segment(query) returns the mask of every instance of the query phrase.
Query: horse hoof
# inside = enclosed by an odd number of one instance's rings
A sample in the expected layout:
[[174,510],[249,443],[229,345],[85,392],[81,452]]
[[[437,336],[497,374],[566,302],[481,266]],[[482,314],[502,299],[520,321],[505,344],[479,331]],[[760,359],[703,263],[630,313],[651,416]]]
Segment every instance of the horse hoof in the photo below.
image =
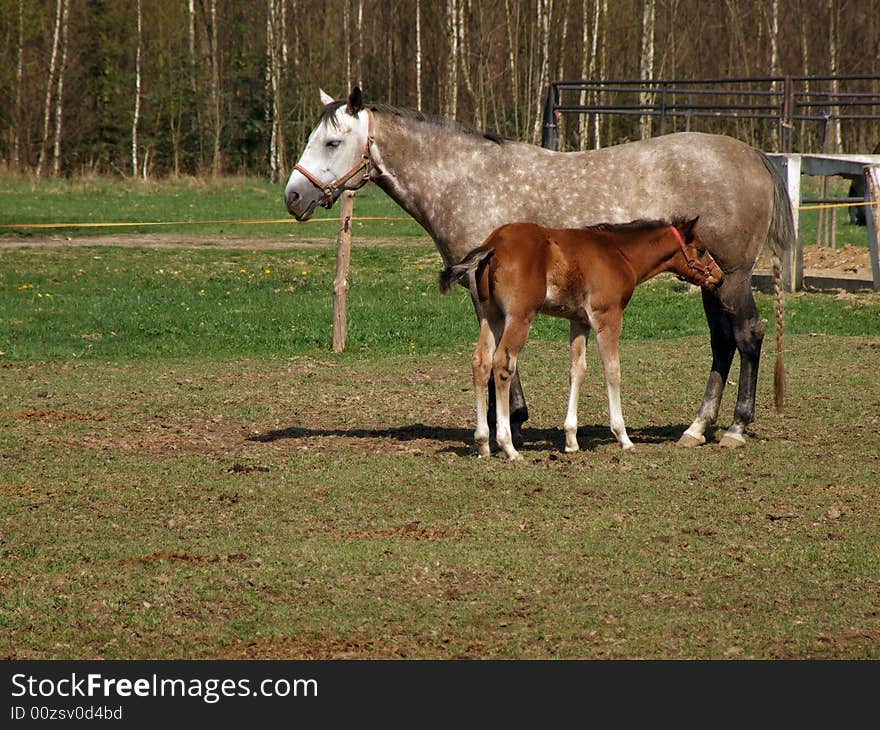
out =
[[523,456],[518,452],[514,451],[513,453],[508,453],[507,456],[509,461],[514,462],[523,460]]
[[476,453],[479,458],[487,457],[491,456],[491,450],[488,444],[482,444],[477,446]]
[[622,450],[628,452],[634,452],[635,450],[635,446],[632,442],[628,444],[622,445]]
[[563,452],[567,453],[575,453],[579,451],[579,446],[576,444],[572,446],[566,445]]
[[745,446],[745,440],[741,435],[734,433],[725,433],[719,443],[720,447],[731,448],[739,448]]
[[685,432],[680,438],[677,443],[677,446],[685,448],[692,448],[702,445],[706,442],[705,436],[701,435],[698,437],[694,436],[689,433]]

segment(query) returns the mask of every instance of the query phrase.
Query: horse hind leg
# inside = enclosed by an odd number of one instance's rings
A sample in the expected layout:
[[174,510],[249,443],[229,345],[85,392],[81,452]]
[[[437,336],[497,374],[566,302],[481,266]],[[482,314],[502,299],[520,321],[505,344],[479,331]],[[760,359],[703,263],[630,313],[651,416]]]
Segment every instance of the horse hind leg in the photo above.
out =
[[765,327],[759,318],[750,283],[739,292],[733,316],[733,332],[737,349],[740,354],[740,373],[737,398],[734,414],[734,420],[720,441],[720,446],[736,448],[745,445],[744,433],[746,426],[754,420],[759,366]]
[[492,362],[496,347],[496,338],[488,319],[483,319],[481,323],[480,334],[472,362],[473,383],[476,399],[476,425],[474,437],[477,453],[479,457],[489,456],[491,452],[490,445],[490,430],[488,420],[488,391],[490,387],[492,367]]
[[[521,447],[524,441],[522,434],[522,427],[529,416],[527,406],[518,371],[513,377],[510,386],[509,406],[512,441],[516,447]],[[494,378],[490,373],[488,389],[488,414],[487,419],[490,425],[490,431],[494,428],[496,421],[496,392]],[[477,315],[478,321],[482,322],[482,305],[478,298],[474,271],[469,274],[469,291],[474,308]],[[496,344],[500,337],[500,333],[496,338]]]
[[577,440],[579,391],[586,373],[586,344],[589,331],[589,327],[579,322],[571,321],[570,328],[570,387],[566,418],[564,422],[564,429],[566,442],[565,453],[572,453],[579,451],[579,445]]
[[[722,397],[736,347],[733,331],[730,320],[721,303],[716,292],[709,292],[703,289],[702,296],[704,310],[709,327],[712,353],[712,364],[703,399],[694,420],[678,441],[679,446],[692,447],[704,444],[706,440],[704,433],[707,427],[716,423],[719,414]],[[729,284],[725,280],[725,287]]]

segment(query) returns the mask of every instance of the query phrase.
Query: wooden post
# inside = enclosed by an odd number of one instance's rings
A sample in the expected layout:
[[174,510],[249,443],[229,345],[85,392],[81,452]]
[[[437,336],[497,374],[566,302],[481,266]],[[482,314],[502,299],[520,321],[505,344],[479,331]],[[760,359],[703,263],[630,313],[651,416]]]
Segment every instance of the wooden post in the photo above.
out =
[[800,290],[803,285],[803,268],[802,245],[799,230],[799,207],[801,203],[801,156],[797,154],[789,154],[782,157],[787,185],[792,211],[795,240],[792,250],[784,253],[782,263],[784,287],[786,291],[793,292]]
[[351,191],[344,191],[341,197],[339,226],[337,240],[337,249],[336,272],[333,286],[334,292],[333,321],[333,337],[332,348],[334,352],[340,352],[344,350],[346,342],[347,326],[347,310],[349,286],[349,276],[351,253],[351,222],[353,211],[355,193]]
[[877,204],[880,199],[880,165],[867,165],[864,170],[866,184],[865,195],[866,222],[872,271],[873,290],[880,290],[880,208]]

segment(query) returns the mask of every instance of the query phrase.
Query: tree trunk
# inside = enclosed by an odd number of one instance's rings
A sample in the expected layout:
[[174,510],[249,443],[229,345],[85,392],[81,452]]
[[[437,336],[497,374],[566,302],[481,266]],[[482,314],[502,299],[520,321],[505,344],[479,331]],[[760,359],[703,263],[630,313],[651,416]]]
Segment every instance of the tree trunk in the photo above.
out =
[[343,0],[343,43],[345,47],[345,68],[346,92],[352,89],[351,64],[351,51],[350,12],[350,5],[349,0]]
[[[652,79],[654,72],[654,47],[655,25],[655,0],[643,0],[641,52],[640,59],[640,80],[644,83]],[[653,118],[651,115],[645,114],[640,116],[640,133],[642,140],[652,137]],[[639,95],[639,103],[643,106],[653,104],[653,93],[642,90]]]
[[[840,17],[840,0],[829,0],[828,4],[829,10],[829,56],[830,74],[835,77],[839,72]],[[836,118],[830,121],[830,150],[837,153],[841,152],[841,127],[840,120]],[[834,78],[831,82],[831,94],[836,97],[839,93],[839,82]],[[839,114],[839,107],[832,107],[829,112],[834,115]]]
[[14,171],[19,172],[21,164],[20,142],[21,136],[20,127],[22,120],[22,96],[24,31],[23,8],[24,0],[19,0],[18,5],[17,61],[16,70],[16,78],[15,107],[13,123],[12,167]]
[[[593,59],[595,60],[597,51],[599,52],[598,73],[599,77],[604,79],[606,75],[606,55],[607,21],[608,7],[607,0],[597,0],[597,5],[601,1],[601,8],[597,8],[594,19],[595,21],[593,43]],[[593,144],[595,150],[601,148],[601,120],[598,113],[595,118]],[[601,27],[601,38],[597,44],[600,29]]]
[[447,0],[446,6],[447,16],[447,26],[449,42],[447,64],[446,104],[445,115],[451,118],[455,118],[457,114],[458,100],[458,43],[459,39],[458,26],[459,19],[458,6],[459,0]]
[[48,144],[51,109],[52,95],[55,84],[55,77],[59,47],[63,0],[56,0],[56,16],[54,29],[53,40],[46,91],[44,108],[43,131],[36,173],[38,180],[42,175],[45,164]]
[[363,0],[358,0],[357,27],[358,50],[356,62],[357,62],[356,70],[357,84],[362,90],[364,85],[363,76],[363,8],[364,4]]
[[219,175],[221,167],[220,149],[221,124],[220,119],[219,64],[217,14],[217,0],[210,0],[211,26],[210,42],[211,68],[212,77],[211,84],[211,98],[214,130],[213,135],[212,174],[215,177]]
[[[546,88],[549,83],[550,30],[553,5],[553,0],[537,0],[537,29],[540,34],[539,39],[540,66],[533,93],[535,99],[543,99],[546,93]],[[532,132],[532,144],[540,143],[543,108],[543,104],[536,104],[537,109]]]
[[519,90],[517,62],[516,62],[519,34],[519,5],[516,6],[516,16],[511,13],[510,0],[505,0],[506,27],[508,44],[508,57],[510,70],[511,92],[513,112],[514,137],[520,138]]
[[141,65],[142,43],[142,9],[141,0],[137,0],[136,4],[137,22],[137,40],[135,74],[135,101],[132,125],[131,160],[132,168],[132,175],[136,177],[138,170],[138,127],[140,114],[141,94]]
[[416,55],[415,59],[416,75],[416,93],[417,109],[421,112],[423,103],[422,90],[422,50],[420,8],[420,0],[416,0],[416,14],[415,19],[416,41]]
[[53,176],[59,176],[61,169],[61,148],[63,121],[63,88],[66,65],[68,44],[69,10],[69,0],[64,0],[63,5],[61,37],[61,58],[58,76],[56,96],[55,119],[55,136],[53,154]]

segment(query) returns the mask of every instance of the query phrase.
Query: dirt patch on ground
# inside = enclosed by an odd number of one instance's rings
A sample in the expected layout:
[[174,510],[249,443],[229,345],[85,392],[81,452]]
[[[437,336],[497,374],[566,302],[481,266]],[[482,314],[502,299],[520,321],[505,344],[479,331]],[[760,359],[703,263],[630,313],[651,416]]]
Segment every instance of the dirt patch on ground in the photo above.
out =
[[[828,247],[812,244],[803,247],[804,269],[832,269],[854,273],[861,269],[870,269],[871,265],[868,248],[846,245],[832,249]],[[771,260],[769,252],[765,252],[760,259],[757,268],[762,269],[771,269]]]

